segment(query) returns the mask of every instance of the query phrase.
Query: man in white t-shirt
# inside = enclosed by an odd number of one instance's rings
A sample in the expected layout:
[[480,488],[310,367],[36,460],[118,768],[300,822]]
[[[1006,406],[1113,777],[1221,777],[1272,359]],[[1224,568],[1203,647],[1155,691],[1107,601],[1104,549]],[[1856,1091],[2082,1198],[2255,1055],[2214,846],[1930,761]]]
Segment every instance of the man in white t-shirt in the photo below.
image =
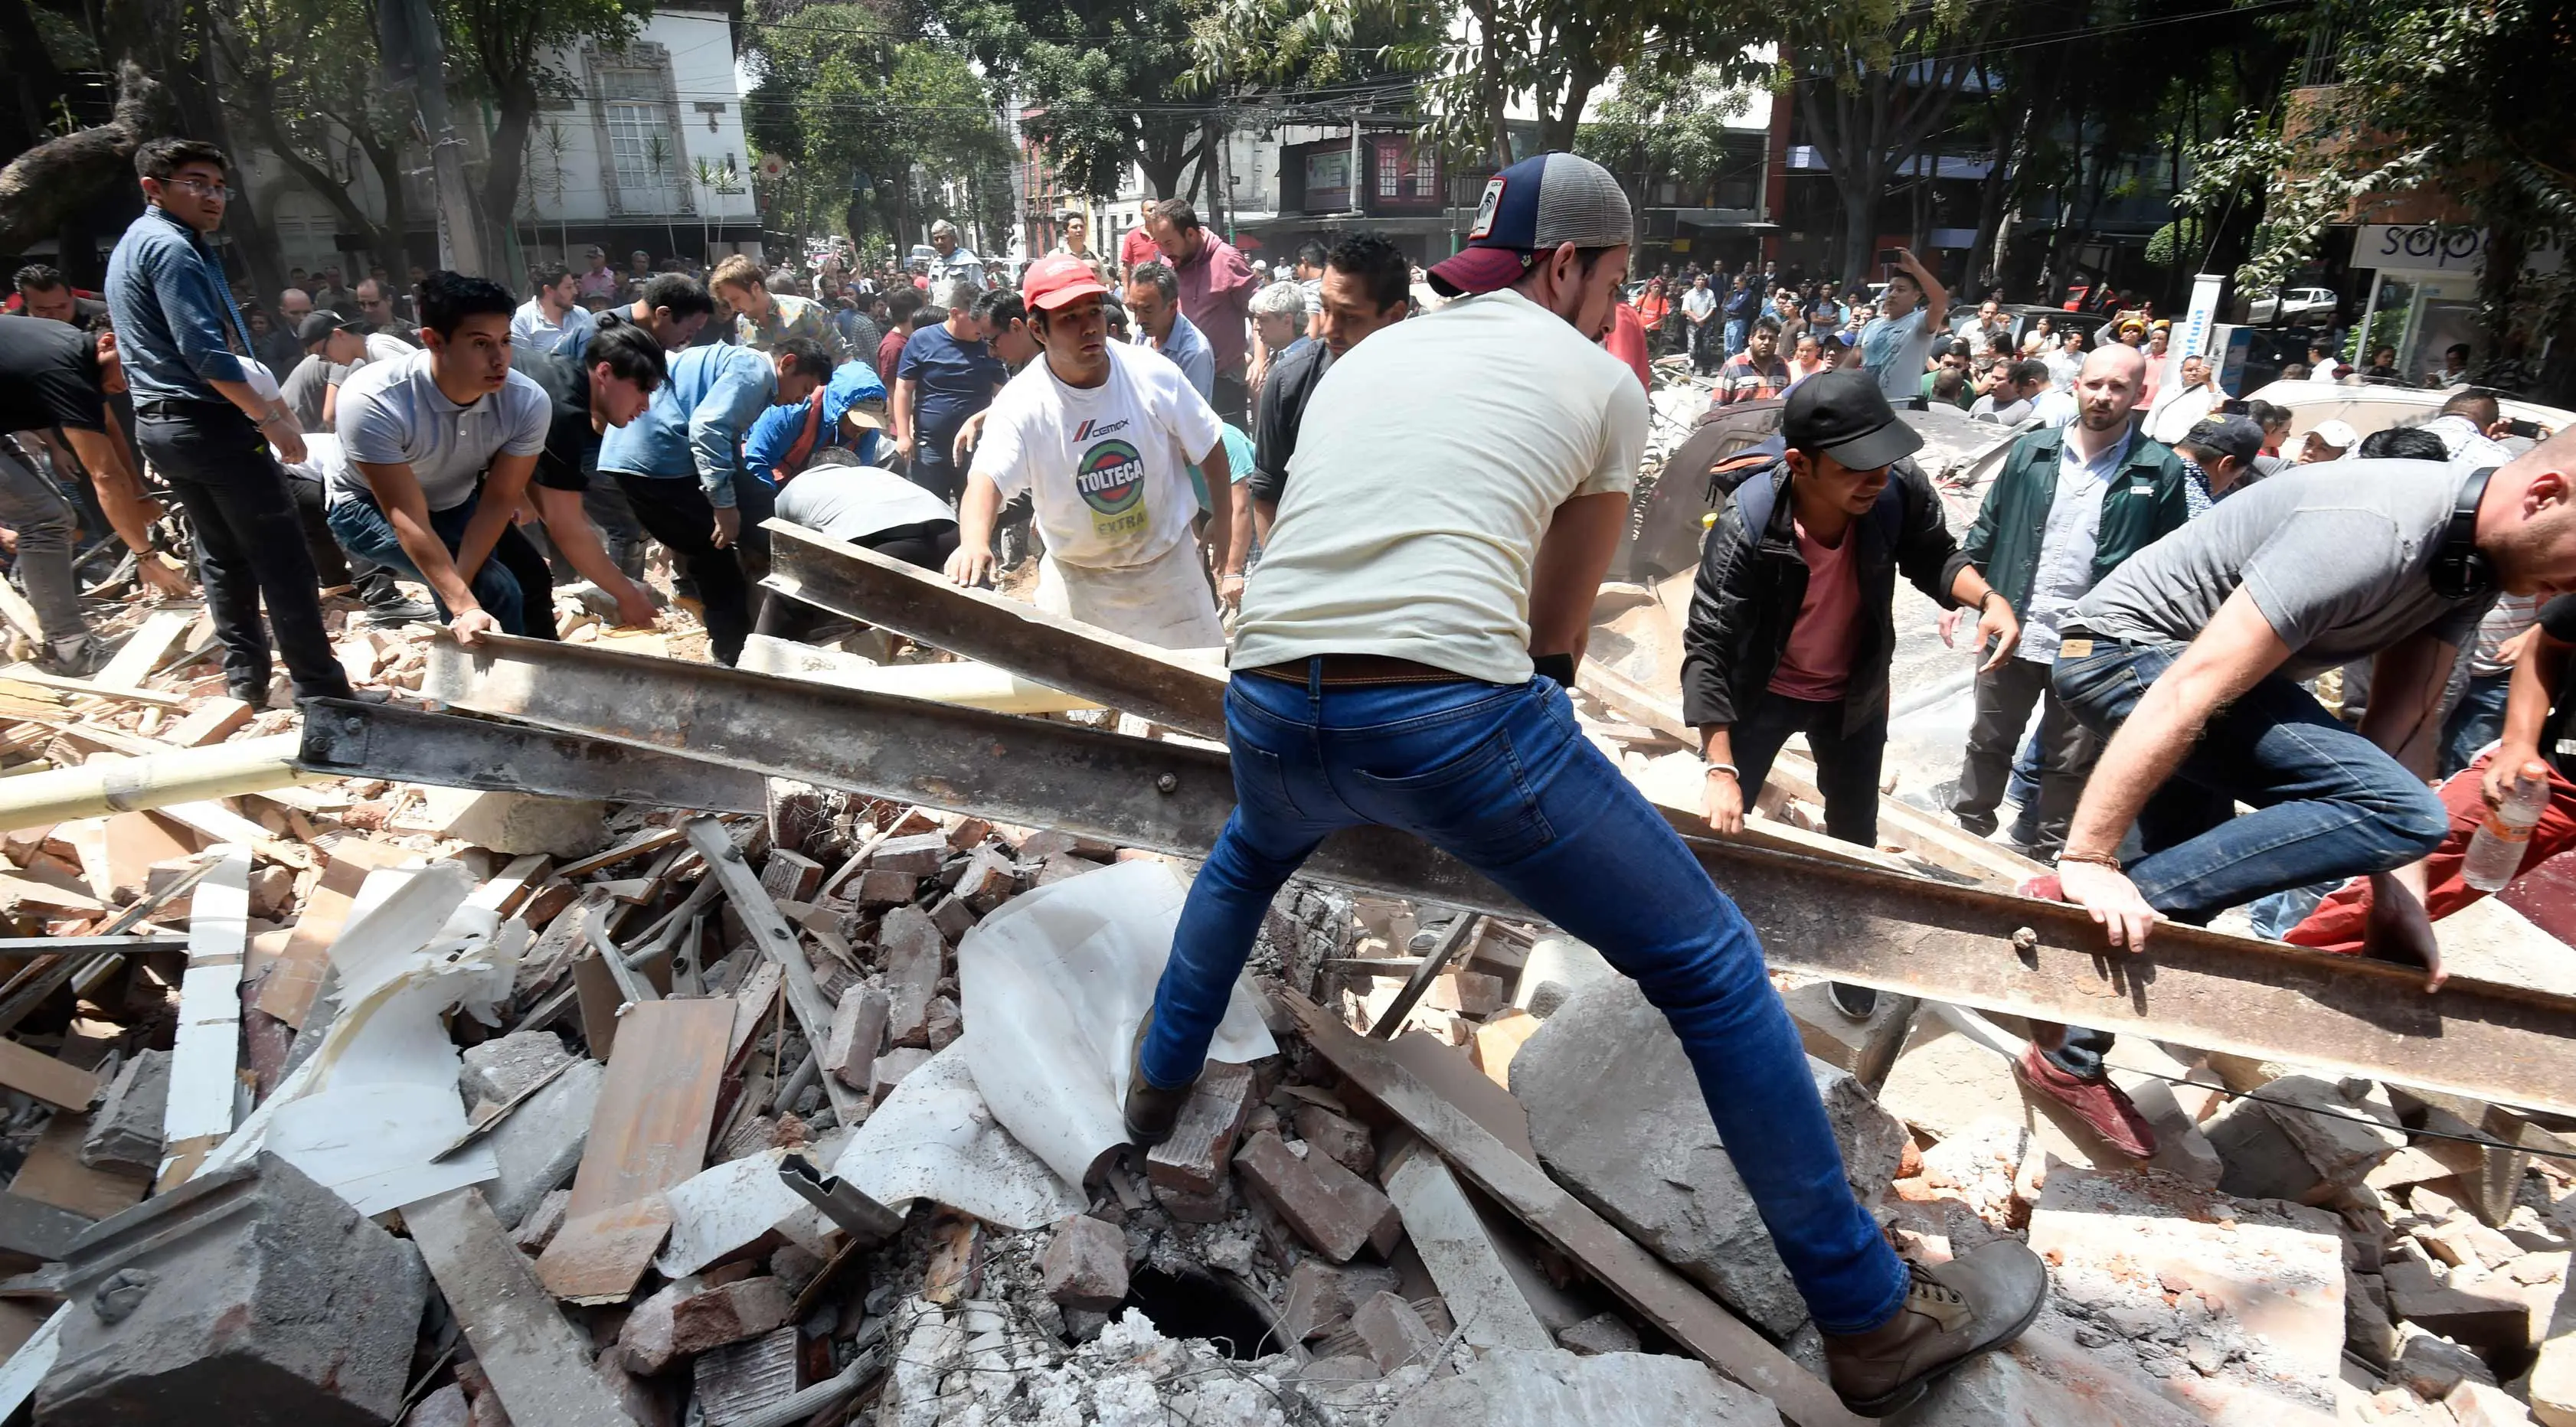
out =
[[1047,547],[1035,596],[1039,606],[1163,648],[1210,648],[1226,642],[1194,533],[1199,504],[1188,472],[1193,463],[1206,472],[1215,564],[1225,564],[1233,483],[1218,417],[1177,365],[1156,351],[1108,340],[1102,303],[1108,291],[1087,264],[1053,255],[1031,265],[1021,289],[1044,353],[1014,376],[994,398],[972,460],[960,510],[961,537],[946,569],[957,583],[971,585],[990,577],[994,523],[1005,500],[1027,490]]
[[1430,274],[1452,301],[1436,313],[1385,328],[1335,362],[1308,405],[1268,546],[1244,599],[1226,704],[1238,804],[1189,893],[1152,1009],[1138,1031],[1127,1080],[1126,1129],[1142,1145],[1166,1138],[1202,1071],[1209,1043],[1274,895],[1328,834],[1369,824],[1411,832],[1462,859],[1632,976],[1674,1026],[1724,1143],[1762,1147],[1734,1162],[1820,1330],[1834,1387],[1855,1410],[1880,1416],[1912,1404],[1932,1375],[2012,1338],[2041,1305],[2046,1269],[2021,1243],[2005,1240],[1933,1268],[1907,1269],[1852,1195],[1794,1026],[1767,980],[1759,940],[1668,824],[1578,728],[1567,699],[1599,586],[1623,532],[1649,411],[1635,374],[1603,348],[1630,246],[1631,207],[1606,169],[1571,154],[1549,153],[1516,164],[1488,182],[1466,247]]
[[554,638],[550,575],[544,557],[511,526],[549,434],[553,405],[542,385],[511,369],[510,327],[516,304],[507,290],[489,281],[440,270],[420,284],[425,349],[395,361],[369,362],[343,383],[334,413],[342,457],[328,470],[329,525],[344,548],[425,582],[461,643],[472,644],[486,631]]
[[1922,375],[1934,340],[1945,335],[1949,293],[1909,249],[1898,248],[1898,270],[1889,276],[1882,302],[1882,311],[1860,329],[1857,345],[1864,366],[1878,382],[1892,406],[1909,407],[1920,393]]

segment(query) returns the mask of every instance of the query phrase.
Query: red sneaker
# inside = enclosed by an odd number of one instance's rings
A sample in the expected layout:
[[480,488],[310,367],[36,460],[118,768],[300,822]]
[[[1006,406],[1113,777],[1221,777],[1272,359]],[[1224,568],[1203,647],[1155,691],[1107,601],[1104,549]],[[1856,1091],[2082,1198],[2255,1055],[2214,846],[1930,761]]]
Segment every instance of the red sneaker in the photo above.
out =
[[2124,1091],[2107,1081],[2088,1081],[2068,1073],[2045,1059],[2036,1046],[2026,1048],[2015,1064],[2016,1075],[2024,1085],[2073,1113],[2113,1148],[2138,1160],[2152,1159],[2158,1147],[2155,1132]]

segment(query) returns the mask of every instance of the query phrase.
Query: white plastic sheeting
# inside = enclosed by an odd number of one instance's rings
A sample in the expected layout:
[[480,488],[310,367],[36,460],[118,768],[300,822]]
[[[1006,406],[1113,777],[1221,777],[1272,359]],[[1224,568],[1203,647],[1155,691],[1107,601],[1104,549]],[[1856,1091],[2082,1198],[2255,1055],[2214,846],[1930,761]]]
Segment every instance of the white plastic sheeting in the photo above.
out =
[[[1070,1185],[1079,1186],[1102,1153],[1126,1141],[1121,1108],[1135,1031],[1151,1006],[1188,888],[1171,867],[1161,861],[1139,859],[1071,878],[1015,898],[967,933],[957,953],[966,1060],[992,1116]],[[1239,977],[1209,1053],[1215,1062],[1244,1063],[1278,1053],[1247,983]]]
[[926,1198],[1014,1232],[1035,1229],[1084,1211],[1089,1201],[1031,1153],[1001,1125],[980,1095],[961,1043],[951,1045],[911,1072],[857,1131],[833,1168],[836,1176],[900,1213],[916,1199]]

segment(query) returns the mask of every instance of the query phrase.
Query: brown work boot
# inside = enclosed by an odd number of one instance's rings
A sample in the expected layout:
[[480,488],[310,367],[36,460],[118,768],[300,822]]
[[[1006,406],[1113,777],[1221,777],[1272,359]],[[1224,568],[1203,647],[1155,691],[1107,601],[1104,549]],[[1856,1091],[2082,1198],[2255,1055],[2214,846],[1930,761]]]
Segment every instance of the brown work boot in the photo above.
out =
[[2154,1157],[2158,1142],[2153,1128],[2126,1094],[2111,1082],[2085,1080],[2062,1069],[2047,1060],[2035,1044],[2026,1048],[2015,1064],[2016,1075],[2026,1086],[2073,1113],[2114,1149],[2139,1161]]
[[2035,1320],[2047,1292],[2046,1266],[2023,1242],[2001,1239],[1937,1267],[1908,1264],[1911,1281],[1906,1299],[1893,1320],[1864,1334],[1823,1338],[1829,1381],[1851,1412],[1874,1418],[1890,1416],[1915,1404],[1933,1383],[1978,1355],[2013,1341]]
[[1141,1050],[1153,1021],[1153,1010],[1149,1007],[1139,1026],[1131,1048],[1130,1077],[1123,1108],[1123,1120],[1130,1142],[1146,1150],[1169,1139],[1181,1112],[1193,1094],[1198,1077],[1179,1087],[1166,1089],[1150,1084],[1141,1066]]

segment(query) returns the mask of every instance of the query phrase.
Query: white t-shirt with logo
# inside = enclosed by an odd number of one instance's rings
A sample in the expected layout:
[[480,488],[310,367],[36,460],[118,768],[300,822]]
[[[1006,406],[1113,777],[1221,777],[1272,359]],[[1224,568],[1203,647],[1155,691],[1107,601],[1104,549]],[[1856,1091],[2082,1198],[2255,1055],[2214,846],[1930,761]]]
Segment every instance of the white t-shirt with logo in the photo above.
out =
[[1177,364],[1151,349],[1112,342],[1108,380],[1094,389],[1075,388],[1057,378],[1045,359],[1031,362],[994,397],[969,471],[993,480],[1005,500],[1023,490],[1032,492],[1034,514],[1053,558],[1068,565],[1113,568],[1145,565],[1193,535],[1198,504],[1188,473],[1192,455],[1203,455],[1221,440],[1223,425]]

